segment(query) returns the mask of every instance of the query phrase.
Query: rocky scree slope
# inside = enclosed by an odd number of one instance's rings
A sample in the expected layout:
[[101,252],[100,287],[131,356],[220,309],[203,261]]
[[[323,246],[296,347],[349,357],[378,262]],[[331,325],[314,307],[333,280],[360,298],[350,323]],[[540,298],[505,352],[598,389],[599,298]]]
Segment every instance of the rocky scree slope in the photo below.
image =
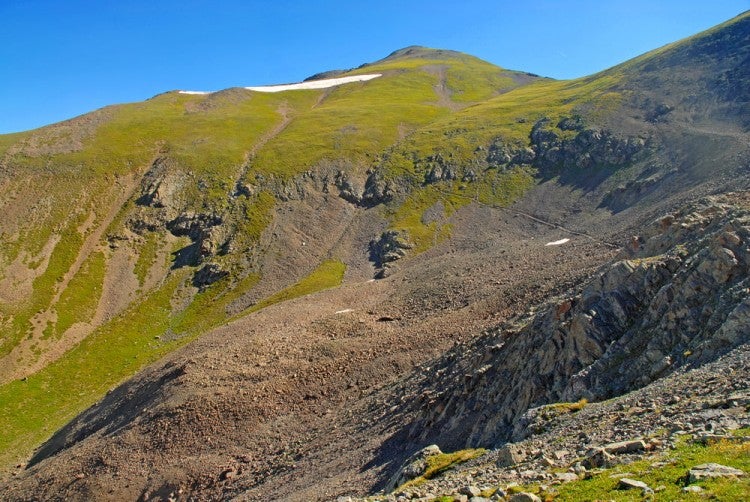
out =
[[606,266],[578,290],[559,296],[538,307],[529,317],[515,320],[453,350],[415,375],[402,392],[412,392],[417,399],[407,401],[402,413],[416,415],[407,428],[407,439],[418,442],[434,442],[449,450],[496,445],[509,440],[526,410],[545,404],[580,400],[599,401],[618,396],[651,383],[685,365],[700,365],[750,340],[749,252],[750,218],[747,192],[704,199],[692,206],[658,219],[624,251],[627,257]]
[[150,362],[229,319],[281,299],[352,280],[369,279],[376,273],[368,259],[368,243],[393,224],[393,215],[382,207],[386,189],[367,173],[378,166],[380,153],[428,122],[534,80],[463,54],[424,49],[417,57],[401,53],[370,66],[384,76],[370,82],[317,91],[292,91],[270,95],[232,88],[203,97],[167,92],[144,102],[114,106],[38,130],[0,137],[0,201],[5,217],[0,248],[0,393],[7,406],[1,411],[0,456],[4,465],[30,449],[113,386]]
[[[743,93],[717,91],[715,74],[744,78],[738,67],[747,51],[748,14],[722,26],[587,79],[561,83],[504,71],[468,57],[425,50],[400,53],[359,71],[382,71],[385,77],[352,87],[267,97],[233,89],[203,97],[167,93],[142,104],[112,108],[40,131],[0,138],[4,193],[69,186],[75,196],[61,198],[55,190],[32,205],[6,195],[12,245],[3,249],[4,263],[13,265],[3,280],[27,286],[32,303],[10,301],[2,307],[3,341],[10,367],[26,368],[23,354],[44,353],[51,337],[66,340],[65,329],[79,318],[60,321],[60,313],[91,311],[74,303],[79,298],[97,298],[116,307],[101,313],[102,324],[70,352],[77,339],[60,344],[59,363],[1,388],[8,434],[0,443],[8,451],[27,451],[85,406],[146,363],[215,326],[266,304],[285,285],[304,292],[338,284],[343,264],[351,281],[369,279],[375,273],[366,255],[402,283],[420,256],[452,264],[462,256],[440,256],[454,229],[451,222],[479,225],[477,206],[515,215],[511,233],[533,224],[610,240],[629,226],[641,234],[640,223],[682,200],[746,185],[748,133],[735,114],[700,111],[744,107]],[[562,360],[537,354],[518,337],[497,335],[498,352],[531,359],[545,368],[544,377],[521,368],[525,383],[506,383],[519,402],[505,402],[498,415],[487,416],[455,397],[469,391],[487,370],[509,375],[513,363],[477,353],[454,368],[442,361],[450,382],[423,417],[388,413],[391,426],[398,420],[416,425],[399,433],[415,444],[440,435],[446,445],[503,441],[518,415],[535,403],[588,393],[601,398],[647,382],[683,362],[686,350],[728,323],[730,306],[739,293],[727,291],[720,305],[687,314],[667,306],[663,324],[641,299],[641,294],[664,303],[673,292],[658,293],[671,283],[691,301],[703,301],[722,278],[718,260],[729,258],[726,283],[734,284],[748,263],[744,254],[727,243],[724,255],[687,243],[662,256],[654,255],[645,237],[632,243],[633,257],[605,273],[601,281],[545,310],[530,326],[555,329],[555,339],[543,340]],[[647,345],[636,350],[643,375],[625,372],[624,387],[616,390],[604,377],[618,372],[626,353],[618,339]],[[666,58],[675,74],[696,76],[673,82],[651,65],[649,81],[639,80],[640,65]],[[194,472],[190,489],[220,493],[226,486]],[[123,299],[108,284],[115,275],[137,283]],[[639,337],[639,329],[669,332],[668,339],[651,346]],[[570,259],[599,263],[609,255],[576,248]],[[702,90],[691,103],[658,101],[682,91]],[[697,289],[690,290],[691,260],[705,264]],[[394,439],[382,448],[390,462],[404,454]],[[405,95],[413,101],[394,100],[384,112],[382,97]],[[519,323],[514,330],[539,338],[539,331]],[[496,371],[478,364],[486,357],[497,363]],[[104,212],[94,195],[112,199]],[[33,232],[24,229],[23,221],[40,223]],[[429,390],[428,376],[414,378]],[[554,212],[555,223],[538,218]],[[196,472],[207,459],[195,457]],[[545,281],[566,275],[551,271]],[[311,223],[309,213],[326,215]],[[199,415],[217,418],[216,409]],[[102,372],[102,353],[110,363]],[[404,266],[401,277],[392,262]],[[397,363],[394,377],[406,369]]]
[[[577,288],[534,308],[529,315],[515,319],[471,341],[458,344],[444,356],[422,366],[409,377],[383,391],[389,402],[400,403],[382,415],[393,427],[380,452],[415,452],[432,443],[445,452],[480,447],[497,449],[453,473],[422,486],[411,486],[388,495],[388,501],[402,497],[430,500],[439,495],[459,495],[467,485],[493,487],[521,483],[563,481],[550,468],[571,465],[589,454],[588,468],[603,466],[592,448],[619,441],[655,437],[654,446],[635,448],[637,455],[614,458],[602,453],[609,463],[638,460],[648,449],[663,450],[673,430],[704,429],[708,435],[749,426],[750,418],[747,407],[747,352],[750,342],[750,194],[743,192],[707,198],[655,221],[625,247],[619,257]],[[389,491],[424,473],[427,464],[415,457],[405,461],[403,468],[382,478],[379,487]],[[568,419],[572,412],[583,408],[587,411]]]
[[[401,486],[425,474],[426,458],[441,451],[436,445],[422,449],[392,477],[400,486],[394,491],[364,498],[342,496],[340,500],[396,501],[409,500],[431,501],[445,496],[445,500],[466,501],[478,494],[485,496],[476,500],[506,500],[518,492],[532,493],[527,499],[580,500],[591,496],[620,498],[649,496],[658,500],[682,500],[697,492],[700,497],[722,497],[712,492],[718,488],[733,492],[729,497],[741,496],[747,489],[747,476],[741,469],[725,477],[726,483],[705,488],[688,477],[689,470],[701,464],[681,452],[685,445],[694,444],[700,454],[723,441],[723,448],[713,455],[722,463],[737,463],[737,459],[747,455],[748,439],[733,435],[737,430],[750,428],[750,388],[750,348],[745,343],[707,364],[685,365],[673,373],[642,388],[605,401],[593,403],[559,403],[532,408],[525,413],[510,441],[499,448],[490,450],[467,462],[453,465],[442,473],[421,483]],[[660,482],[625,493],[618,482],[619,478],[656,479]],[[728,444],[736,454],[732,462],[722,458]],[[594,482],[599,486],[594,490],[585,487]]]

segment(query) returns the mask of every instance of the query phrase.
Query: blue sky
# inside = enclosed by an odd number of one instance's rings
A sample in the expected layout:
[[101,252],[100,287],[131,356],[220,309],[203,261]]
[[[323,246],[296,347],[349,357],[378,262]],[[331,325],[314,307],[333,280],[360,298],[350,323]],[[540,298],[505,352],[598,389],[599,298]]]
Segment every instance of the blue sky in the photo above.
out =
[[599,71],[659,46],[692,35],[750,9],[750,0],[624,0],[537,0],[530,2],[495,0],[370,1],[308,0],[245,1],[169,0],[0,0],[0,133],[24,130],[69,118],[109,104],[142,100],[164,91],[176,89],[215,90],[229,87],[294,82],[323,70],[352,67],[381,58],[394,50],[413,44],[468,52],[500,66],[560,78],[573,78]]

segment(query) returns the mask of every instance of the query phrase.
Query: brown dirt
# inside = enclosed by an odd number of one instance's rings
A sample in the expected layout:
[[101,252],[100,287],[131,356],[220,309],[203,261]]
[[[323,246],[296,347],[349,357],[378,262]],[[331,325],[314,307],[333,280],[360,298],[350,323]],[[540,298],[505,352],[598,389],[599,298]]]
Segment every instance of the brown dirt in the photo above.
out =
[[355,486],[362,488],[376,484],[379,470],[359,471],[374,459],[384,431],[367,428],[372,416],[354,414],[364,406],[388,406],[374,402],[377,390],[448,347],[505,319],[590,273],[592,268],[612,256],[611,248],[578,236],[562,247],[544,247],[545,243],[560,237],[560,230],[492,208],[471,205],[453,215],[456,231],[452,239],[405,263],[395,275],[380,281],[356,280],[337,289],[273,306],[212,332],[165,359],[110,396],[83,420],[71,424],[42,448],[42,457],[81,433],[92,437],[31,468],[13,488],[18,495],[28,489],[51,499],[87,496],[129,499],[184,490],[210,499],[237,495],[246,500],[326,500]]
[[469,105],[454,102],[452,99],[453,92],[447,84],[447,66],[443,65],[427,65],[422,68],[427,72],[437,77],[438,81],[433,87],[438,98],[437,105],[450,109],[452,111],[457,111],[462,109]]

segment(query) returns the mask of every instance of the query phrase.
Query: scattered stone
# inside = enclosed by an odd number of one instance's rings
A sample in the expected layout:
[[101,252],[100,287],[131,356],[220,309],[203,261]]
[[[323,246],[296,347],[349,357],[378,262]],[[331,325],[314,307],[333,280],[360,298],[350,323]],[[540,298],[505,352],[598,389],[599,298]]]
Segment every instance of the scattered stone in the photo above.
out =
[[511,444],[506,444],[498,450],[496,463],[498,467],[508,467],[519,463],[526,459],[526,455],[522,450],[516,446]]
[[460,489],[459,493],[462,494],[466,495],[470,497],[477,497],[481,495],[481,490],[478,488],[474,486],[469,485],[464,487]]
[[712,478],[727,477],[741,477],[746,475],[745,471],[715,463],[708,463],[698,465],[690,469],[688,473],[688,482],[693,483],[700,480]]
[[491,499],[492,500],[505,500],[508,495],[508,493],[504,490],[502,488],[498,488],[493,495]]
[[641,481],[630,479],[632,478],[624,478],[626,477],[620,479],[618,485],[618,489],[624,490],[637,489],[646,490],[650,490],[647,484]]
[[584,476],[586,473],[586,467],[580,462],[576,462],[572,468],[574,473],[579,476]]
[[604,446],[603,448],[607,453],[612,454],[620,454],[631,453],[639,451],[642,451],[646,449],[646,443],[642,440],[632,440],[628,441],[625,441],[613,443]]
[[556,464],[553,460],[545,456],[544,455],[541,459],[541,464],[547,467],[554,467]]
[[525,492],[521,492],[515,494],[510,497],[509,502],[541,502],[541,499],[537,496],[531,493]]
[[682,488],[682,492],[691,493],[701,493],[703,490],[703,488],[697,485],[691,485]]
[[579,478],[577,474],[568,472],[557,472],[559,473],[555,473],[555,478],[563,483],[569,483],[567,482],[577,481]]
[[614,457],[603,448],[594,448],[588,452],[582,464],[587,468],[610,467],[614,465]]

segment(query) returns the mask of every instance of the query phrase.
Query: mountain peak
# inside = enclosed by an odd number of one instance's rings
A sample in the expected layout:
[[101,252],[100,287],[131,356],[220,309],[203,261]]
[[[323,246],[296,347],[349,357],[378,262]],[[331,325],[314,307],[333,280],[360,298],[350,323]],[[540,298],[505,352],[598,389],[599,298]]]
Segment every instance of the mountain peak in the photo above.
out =
[[395,60],[399,59],[424,58],[430,58],[455,57],[465,55],[462,53],[457,51],[442,49],[437,49],[416,45],[412,45],[396,50],[378,62]]

